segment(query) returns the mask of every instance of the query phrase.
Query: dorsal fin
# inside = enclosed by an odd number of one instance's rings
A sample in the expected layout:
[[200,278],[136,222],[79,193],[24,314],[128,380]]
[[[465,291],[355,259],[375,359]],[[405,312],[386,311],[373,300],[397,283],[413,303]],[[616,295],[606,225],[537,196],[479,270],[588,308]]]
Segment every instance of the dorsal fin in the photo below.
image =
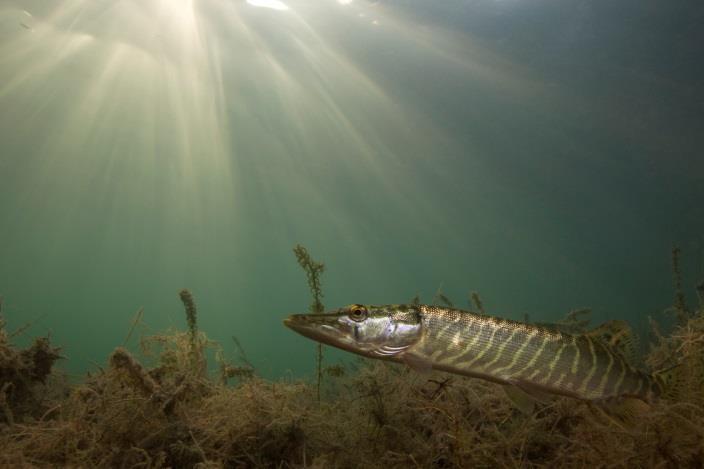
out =
[[627,363],[634,367],[638,365],[638,347],[637,338],[627,322],[620,320],[610,320],[598,326],[585,334],[591,338],[599,341],[618,353],[625,359]]

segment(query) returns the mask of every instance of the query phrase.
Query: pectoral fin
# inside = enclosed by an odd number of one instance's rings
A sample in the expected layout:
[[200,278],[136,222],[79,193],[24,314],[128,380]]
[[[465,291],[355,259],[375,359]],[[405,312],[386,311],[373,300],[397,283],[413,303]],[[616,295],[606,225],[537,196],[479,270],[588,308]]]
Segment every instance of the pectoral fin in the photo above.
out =
[[423,373],[429,373],[432,369],[432,363],[428,360],[413,354],[409,353],[405,353],[402,357],[403,361],[412,369],[418,372]]

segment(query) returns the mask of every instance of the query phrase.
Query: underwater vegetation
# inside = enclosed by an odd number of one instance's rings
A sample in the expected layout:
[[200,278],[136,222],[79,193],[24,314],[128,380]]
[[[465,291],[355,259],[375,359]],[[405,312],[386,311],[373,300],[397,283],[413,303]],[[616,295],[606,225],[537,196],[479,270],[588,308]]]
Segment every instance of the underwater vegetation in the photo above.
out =
[[48,337],[36,338],[30,347],[23,349],[14,348],[10,344],[10,339],[16,334],[8,334],[2,316],[2,297],[0,297],[0,421],[6,425],[13,425],[16,419],[21,419],[26,416],[36,415],[37,409],[41,408],[47,396],[41,388],[46,384],[51,374],[54,363],[60,358],[59,349],[51,346]]
[[[241,350],[237,364],[226,361],[222,349],[197,327],[197,303],[189,291],[179,293],[186,312],[186,331],[175,330],[142,338],[140,351],[118,346],[105,360],[105,366],[75,385],[66,384],[52,365],[61,357],[48,338],[39,338],[25,350],[12,344],[16,336],[0,321],[0,465],[7,467],[240,467],[405,467],[700,467],[704,459],[704,305],[700,290],[698,307],[689,307],[678,292],[684,288],[677,272],[674,306],[665,312],[676,321],[669,332],[652,320],[652,335],[645,361],[650,370],[677,368],[667,396],[622,415],[608,407],[559,396],[526,414],[515,408],[496,383],[437,372],[422,374],[397,364],[361,359],[349,365],[321,366],[325,379],[319,385],[301,380],[266,380],[258,376]],[[588,328],[588,312],[581,310],[568,315],[562,326],[578,332]],[[474,302],[477,309],[485,308],[477,294]],[[207,361],[214,351],[215,365]]]
[[[304,246],[299,244],[294,247],[293,251],[298,263],[305,272],[307,277],[308,284],[313,300],[309,309],[312,314],[321,314],[324,310],[324,306],[322,303],[322,298],[323,294],[320,280],[320,276],[324,270],[324,264],[314,261]],[[318,400],[320,400],[320,392],[322,381],[323,351],[322,344],[317,343],[317,383],[316,387]]]

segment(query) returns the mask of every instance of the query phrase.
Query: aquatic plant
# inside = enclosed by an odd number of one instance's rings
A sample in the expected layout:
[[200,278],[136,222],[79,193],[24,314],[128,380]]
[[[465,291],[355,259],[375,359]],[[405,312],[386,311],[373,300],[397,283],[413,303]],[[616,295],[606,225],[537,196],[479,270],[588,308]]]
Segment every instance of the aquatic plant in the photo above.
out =
[[0,344],[6,344],[8,339],[7,340],[7,335],[5,329],[6,324],[5,322],[2,314],[3,310],[3,298],[0,294]]
[[[313,301],[310,306],[311,313],[321,313],[325,310],[322,301],[323,295],[320,280],[320,276],[325,269],[324,264],[313,260],[305,247],[299,244],[294,247],[293,251],[298,263],[305,272]],[[318,400],[320,400],[320,394],[323,372],[323,349],[322,344],[317,343],[317,392]]]
[[[65,393],[65,388],[54,390],[53,372],[44,376],[46,385],[35,382],[32,399],[17,403],[15,381],[0,377],[3,391],[0,401],[0,467],[259,467],[366,467],[370,468],[557,467],[700,467],[704,448],[704,308],[700,305],[683,324],[676,324],[670,334],[660,327],[645,361],[652,370],[672,369],[668,397],[628,410],[636,419],[622,417],[611,409],[627,406],[625,400],[592,405],[568,398],[554,398],[529,415],[516,410],[497,384],[438,372],[416,373],[401,365],[364,359],[325,368],[324,393],[318,398],[316,385],[289,379],[273,381],[254,376],[226,386],[216,373],[193,373],[191,359],[193,341],[201,351],[217,347],[201,330],[177,330],[143,338],[145,357],[118,346],[102,367]],[[0,365],[6,358],[22,355],[22,350],[11,345],[4,330],[0,328]],[[587,310],[574,310],[563,322],[568,327],[586,329]],[[617,346],[622,336],[618,329],[601,331]],[[248,363],[243,350],[239,360]],[[32,373],[23,374],[28,383]]]
[[248,379],[254,377],[255,368],[248,359],[245,352],[238,339],[232,335],[232,339],[238,352],[238,360],[244,364],[242,366],[235,365],[225,358],[223,347],[217,347],[215,358],[219,365],[220,371],[220,380],[221,384],[227,384],[228,380],[233,378]]
[[324,306],[322,303],[323,296],[320,279],[320,275],[324,272],[325,268],[324,264],[313,260],[305,247],[299,244],[294,247],[293,251],[296,257],[298,263],[305,272],[307,277],[308,284],[312,297],[313,301],[310,306],[311,313],[322,313],[324,310]]
[[671,255],[671,260],[675,295],[673,307],[675,311],[678,320],[681,324],[686,321],[689,315],[686,304],[684,294],[682,288],[682,276],[679,263],[680,253],[681,253],[680,248],[676,246],[672,248]]
[[131,322],[130,328],[123,343],[123,347],[128,343],[134,332],[138,324],[140,324],[142,320],[144,312],[144,308],[140,308],[136,313]]
[[128,351],[121,347],[117,347],[112,353],[108,361],[111,367],[118,370],[124,370],[131,379],[131,380],[145,395],[150,396],[156,392],[158,386],[154,380],[143,367]]
[[178,382],[186,375],[193,377],[196,381],[204,382],[207,374],[207,350],[211,350],[217,353],[219,345],[208,339],[204,332],[198,330],[197,319],[197,310],[193,296],[189,290],[185,289],[179,292],[179,296],[184,306],[187,327],[187,331],[169,331],[165,333],[146,336],[140,339],[140,347],[143,354],[148,358],[153,358],[157,360],[158,366],[154,373],[175,377]]
[[471,303],[469,304],[473,304],[479,314],[487,315],[484,308],[483,303],[478,293],[479,292],[471,292]]
[[346,372],[345,373],[345,368],[344,366],[340,364],[335,364],[337,365],[332,365],[325,367],[324,372],[328,375],[332,377],[338,378],[344,376]]
[[440,285],[437,290],[432,300],[432,304],[437,305],[443,305],[450,308],[454,307],[453,303],[450,298],[445,295],[442,290],[442,285]]
[[46,384],[56,361],[61,358],[60,349],[51,345],[49,337],[37,337],[29,347],[21,349],[15,347],[10,342],[11,335],[7,333],[4,319],[0,316],[0,421],[10,425],[27,416],[36,415],[44,410],[43,396],[46,391]]
[[204,375],[206,366],[205,349],[207,342],[202,334],[199,334],[197,323],[197,310],[194,298],[192,292],[186,288],[179,291],[179,296],[184,306],[188,331],[188,337],[190,348],[189,352],[192,370],[196,375]]
[[183,289],[179,291],[179,296],[184,306],[186,315],[186,319],[192,347],[195,348],[196,340],[198,331],[197,326],[197,311],[194,299],[192,293],[187,289]]
[[617,423],[570,399],[558,399],[529,416],[516,412],[493,383],[438,374],[422,375],[382,362],[358,361],[357,372],[339,377],[344,391],[318,405],[314,389],[302,382],[269,382],[256,377],[232,388],[213,384],[205,389],[183,384],[169,409],[165,407],[168,376],[137,365],[135,359],[118,350],[112,354],[110,369],[89,380],[60,403],[61,409],[14,432],[0,434],[2,464],[132,467],[196,466],[207,467],[452,467],[522,466],[527,467],[605,465],[635,466],[696,464],[704,418],[697,409],[685,413],[685,403],[656,403],[649,412],[641,415],[637,427]]
[[580,334],[588,331],[591,320],[591,309],[587,308],[580,308],[569,311],[565,317],[558,322],[558,327],[564,331],[573,334]]

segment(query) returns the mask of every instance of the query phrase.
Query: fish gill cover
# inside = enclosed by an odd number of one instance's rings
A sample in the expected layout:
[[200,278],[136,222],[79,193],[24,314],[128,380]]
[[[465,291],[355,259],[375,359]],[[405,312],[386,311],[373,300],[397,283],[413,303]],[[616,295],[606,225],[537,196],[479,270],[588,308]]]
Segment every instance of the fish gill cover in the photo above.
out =
[[[420,374],[400,365],[361,359],[348,365],[320,363],[320,399],[317,383],[290,379],[271,381],[259,377],[239,345],[240,356],[235,362],[226,359],[221,347],[198,328],[196,300],[190,290],[179,292],[186,311],[187,328],[142,338],[138,352],[117,346],[98,371],[87,375],[80,384],[68,384],[52,366],[61,354],[48,338],[40,338],[23,350],[12,343],[17,334],[0,321],[0,465],[11,467],[323,467],[457,467],[517,466],[532,467],[597,466],[700,466],[704,453],[704,288],[698,287],[699,305],[694,309],[685,304],[678,267],[679,252],[672,252],[676,289],[674,305],[667,310],[677,321],[668,334],[652,319],[652,340],[645,361],[652,370],[675,368],[668,396],[649,405],[627,406],[619,401],[594,405],[566,397],[552,399],[528,415],[517,410],[494,383],[441,373]],[[561,326],[574,331],[586,331],[587,313],[580,311],[570,314]],[[310,284],[315,297],[320,298],[320,283]],[[214,355],[217,366],[212,372],[207,358]],[[477,307],[482,304],[477,293],[470,297]]]

